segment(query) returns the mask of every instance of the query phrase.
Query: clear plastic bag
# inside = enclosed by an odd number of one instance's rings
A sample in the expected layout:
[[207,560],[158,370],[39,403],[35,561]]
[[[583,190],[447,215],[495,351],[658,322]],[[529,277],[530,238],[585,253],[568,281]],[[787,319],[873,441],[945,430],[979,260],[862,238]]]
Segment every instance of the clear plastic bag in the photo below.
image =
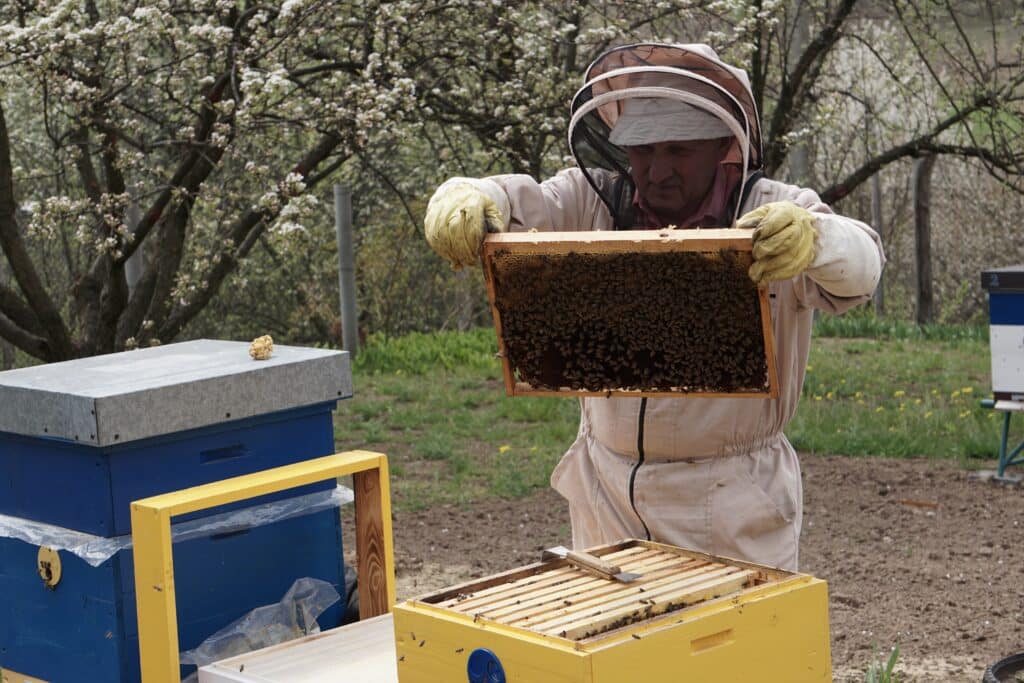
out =
[[[252,528],[299,516],[311,514],[328,508],[339,507],[352,501],[355,494],[348,488],[338,484],[333,490],[312,493],[173,524],[171,529],[173,542],[177,543],[197,538]],[[38,546],[44,546],[72,553],[94,567],[101,565],[122,549],[131,547],[131,536],[102,537],[27,519],[0,514],[0,538],[13,538]]]
[[[341,598],[331,583],[318,579],[306,577],[295,581],[279,603],[256,608],[209,637],[197,648],[181,653],[180,658],[182,665],[193,665],[199,667],[234,656],[291,640],[301,636],[319,632],[319,626],[316,620],[325,610]],[[194,672],[184,683],[193,683],[199,678]]]

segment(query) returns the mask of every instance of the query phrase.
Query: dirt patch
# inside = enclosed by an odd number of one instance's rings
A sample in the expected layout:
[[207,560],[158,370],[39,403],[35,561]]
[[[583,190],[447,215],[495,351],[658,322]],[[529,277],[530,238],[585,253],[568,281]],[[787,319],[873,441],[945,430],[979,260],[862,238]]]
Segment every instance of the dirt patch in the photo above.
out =
[[[941,681],[978,683],[987,664],[1024,649],[1024,530],[1024,489],[975,480],[968,472],[948,462],[803,455],[805,510],[800,569],[829,581],[833,668],[836,681],[863,681],[867,664],[895,644],[902,648],[897,669],[908,682]],[[488,500],[464,508],[446,507],[395,515],[394,528],[399,600],[537,561],[543,547],[568,543],[570,536],[567,507],[557,493],[547,489],[523,500]]]

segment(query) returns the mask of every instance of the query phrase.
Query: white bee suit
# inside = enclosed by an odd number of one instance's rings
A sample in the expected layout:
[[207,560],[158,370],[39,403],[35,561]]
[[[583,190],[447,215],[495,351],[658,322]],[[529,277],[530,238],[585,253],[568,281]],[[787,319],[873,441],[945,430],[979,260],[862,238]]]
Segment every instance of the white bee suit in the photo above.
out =
[[551,483],[570,503],[574,547],[582,548],[630,537],[644,538],[795,571],[802,517],[802,491],[798,456],[782,432],[796,410],[805,374],[814,308],[837,314],[869,299],[879,280],[884,258],[878,234],[862,222],[834,214],[813,191],[762,178],[759,122],[744,72],[722,64],[708,47],[647,44],[611,50],[592,64],[585,84],[574,100],[569,139],[579,165],[540,183],[525,175],[505,175],[482,179],[451,179],[450,183],[469,182],[494,199],[510,230],[598,230],[646,227],[631,211],[632,190],[621,151],[606,139],[618,120],[631,114],[621,104],[631,96],[672,98],[721,117],[736,139],[722,167],[731,164],[726,177],[745,180],[729,201],[712,204],[708,214],[721,226],[765,203],[789,200],[815,214],[815,257],[806,271],[791,279],[769,285],[779,386],[778,398],[582,398],[579,434],[554,471]]

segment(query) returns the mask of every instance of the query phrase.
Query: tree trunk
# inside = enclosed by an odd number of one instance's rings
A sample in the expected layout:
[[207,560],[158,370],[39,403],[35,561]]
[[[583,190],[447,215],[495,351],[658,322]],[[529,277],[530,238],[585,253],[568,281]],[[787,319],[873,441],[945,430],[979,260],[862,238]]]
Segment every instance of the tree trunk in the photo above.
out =
[[[882,211],[882,195],[880,174],[876,173],[872,178],[871,183],[871,216],[872,226],[881,236],[884,231]],[[880,277],[873,298],[873,302],[875,314],[880,317],[884,315],[885,308],[884,293],[884,277]]]
[[916,290],[916,299],[917,303],[916,318],[918,324],[932,323],[934,319],[934,302],[931,263],[931,227],[930,223],[931,177],[935,162],[936,156],[930,154],[915,160],[913,174],[913,187],[915,226],[915,245],[917,285]]
[[15,358],[15,350],[14,346],[5,340],[0,339],[0,369],[7,370],[14,368]]
[[[787,56],[786,65],[787,72],[791,72],[796,66],[810,41],[810,11],[802,1],[791,2],[792,11],[795,17],[792,37]],[[787,157],[788,181],[794,184],[809,187],[814,187],[810,157],[810,147],[807,140],[803,140],[790,147]]]

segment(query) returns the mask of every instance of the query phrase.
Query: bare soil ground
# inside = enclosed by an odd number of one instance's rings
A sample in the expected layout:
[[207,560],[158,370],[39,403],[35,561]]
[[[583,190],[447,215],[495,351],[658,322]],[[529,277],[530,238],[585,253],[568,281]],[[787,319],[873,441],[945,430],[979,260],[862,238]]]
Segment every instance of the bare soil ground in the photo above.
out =
[[[805,515],[801,551],[801,570],[827,580],[829,585],[833,667],[835,681],[863,681],[867,663],[894,644],[902,648],[897,669],[903,681],[981,681],[984,667],[1024,647],[1024,488],[980,480],[951,462],[803,455]],[[398,597],[403,599],[537,561],[542,548],[570,541],[567,506],[555,492],[546,490],[518,501],[488,500],[465,508],[445,507],[395,515],[394,525]]]

